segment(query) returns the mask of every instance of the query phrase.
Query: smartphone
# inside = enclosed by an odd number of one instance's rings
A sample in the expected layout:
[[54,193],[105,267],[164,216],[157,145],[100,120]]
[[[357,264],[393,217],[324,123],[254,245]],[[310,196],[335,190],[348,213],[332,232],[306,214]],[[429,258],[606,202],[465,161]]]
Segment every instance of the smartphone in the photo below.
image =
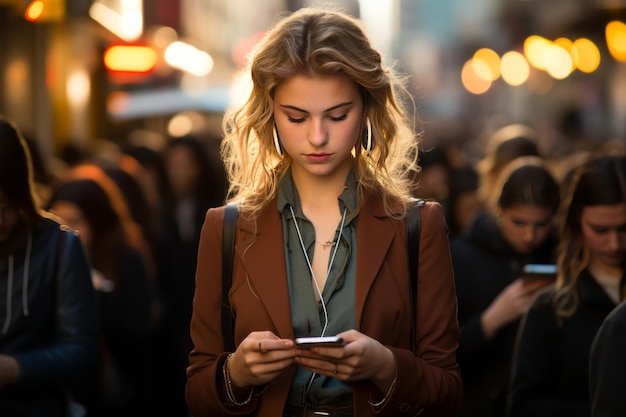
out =
[[342,337],[332,336],[327,336],[323,337],[304,337],[295,339],[296,348],[303,349],[308,349],[314,347],[338,347],[345,346],[345,342]]
[[525,280],[533,280],[537,279],[546,280],[555,280],[557,273],[557,266],[554,264],[527,264],[523,267],[522,278]]

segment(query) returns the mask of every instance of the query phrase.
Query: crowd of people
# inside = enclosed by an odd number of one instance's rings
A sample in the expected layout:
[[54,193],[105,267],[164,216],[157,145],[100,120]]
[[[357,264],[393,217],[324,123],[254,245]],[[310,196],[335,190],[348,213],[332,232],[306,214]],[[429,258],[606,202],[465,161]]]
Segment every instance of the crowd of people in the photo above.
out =
[[[37,149],[23,137],[18,126],[4,117],[0,122],[0,149],[2,170],[0,189],[0,270],[4,329],[0,338],[0,414],[8,416],[64,415],[71,406],[89,416],[132,416],[143,415],[187,417],[189,413],[184,399],[185,371],[191,346],[189,327],[193,295],[197,247],[205,211],[224,200],[225,178],[209,161],[210,149],[206,143],[195,137],[173,138],[162,150],[133,145],[105,155],[89,151],[73,152],[55,172],[40,172],[45,166],[32,163],[39,158]],[[55,253],[59,233],[65,237],[59,256]],[[60,409],[49,408],[43,413],[39,407],[51,407],[56,400]],[[9,355],[18,361],[18,367],[8,361]]]
[[[429,151],[421,148],[403,78],[388,68],[357,20],[338,11],[304,8],[277,22],[251,56],[246,71],[253,81],[249,98],[225,113],[219,163],[205,141],[198,137],[170,138],[161,148],[117,143],[114,153],[67,149],[61,171],[48,172],[37,151],[10,119],[0,119],[0,416],[129,416],[198,417],[222,415],[284,416],[440,416],[483,417],[552,416],[611,417],[625,414],[623,361],[626,285],[626,149],[617,142],[551,156],[539,131],[523,123],[508,123],[487,135],[479,161],[465,160],[453,146],[442,142]],[[223,265],[223,229],[227,202],[238,207],[231,265]],[[340,336],[341,346],[306,348],[295,344],[296,337]],[[418,209],[419,248],[410,254],[409,224]],[[224,330],[224,302],[234,318],[233,341]],[[223,270],[232,270],[230,288],[223,288]]]

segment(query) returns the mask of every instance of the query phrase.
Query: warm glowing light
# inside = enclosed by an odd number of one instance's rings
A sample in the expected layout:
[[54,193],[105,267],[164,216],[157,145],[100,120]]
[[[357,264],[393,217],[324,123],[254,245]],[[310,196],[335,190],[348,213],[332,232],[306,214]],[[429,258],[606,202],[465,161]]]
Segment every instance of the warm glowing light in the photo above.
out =
[[106,68],[111,71],[145,73],[154,70],[157,62],[157,56],[155,51],[149,46],[135,45],[116,45],[107,49],[104,54],[104,63]]
[[534,67],[541,70],[545,70],[547,66],[547,60],[549,60],[550,49],[553,43],[547,39],[537,35],[530,35],[524,42],[524,54],[529,63]]
[[574,69],[571,55],[567,50],[555,43],[550,48],[549,59],[546,63],[546,72],[555,79],[563,79],[570,75],[573,69]]
[[82,108],[88,103],[91,92],[91,82],[88,73],[84,70],[75,70],[70,73],[67,80],[66,89],[66,95],[71,106],[75,108]]
[[626,62],[626,23],[619,21],[612,21],[607,24],[605,31],[606,40],[608,49],[612,57],[616,60],[622,62]]
[[500,57],[496,52],[488,48],[480,48],[474,55],[472,61],[476,75],[487,81],[494,81],[498,79],[500,75]]
[[204,52],[189,44],[178,41],[169,45],[165,52],[165,59],[167,63],[173,67],[190,73],[199,77],[207,75],[212,71],[214,64],[213,58],[208,53]]
[[555,40],[554,44],[564,49],[569,54],[572,63],[572,67],[570,72],[573,72],[576,68],[576,63],[579,59],[577,50],[574,46],[573,41],[567,38],[562,37]]
[[25,13],[25,17],[28,21],[34,22],[39,20],[43,14],[45,6],[43,1],[37,0],[39,1],[32,1],[27,7]]
[[491,86],[492,82],[490,80],[486,80],[477,74],[475,70],[475,66],[472,58],[464,64],[461,75],[461,79],[464,87],[468,91],[473,94],[479,95],[484,93],[488,91]]
[[501,74],[504,81],[510,85],[514,86],[518,86],[524,83],[528,79],[530,71],[529,65],[527,60],[521,53],[513,51],[509,51],[502,56],[501,63]]
[[107,5],[101,1],[97,0],[91,6],[89,10],[89,16],[108,30],[125,41],[130,42],[137,40],[143,33],[143,0],[106,1]]
[[577,56],[576,65],[577,69],[585,73],[592,73],[600,66],[600,53],[598,47],[590,40],[585,38],[581,38],[574,41],[573,47],[576,51]]

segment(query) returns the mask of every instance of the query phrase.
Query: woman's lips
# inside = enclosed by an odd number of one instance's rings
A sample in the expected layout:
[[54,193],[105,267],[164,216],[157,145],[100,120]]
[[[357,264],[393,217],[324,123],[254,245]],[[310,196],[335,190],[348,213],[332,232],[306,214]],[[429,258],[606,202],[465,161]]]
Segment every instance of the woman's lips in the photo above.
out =
[[317,163],[322,163],[327,161],[331,156],[331,154],[321,153],[319,154],[307,154],[305,155],[306,159],[312,162]]

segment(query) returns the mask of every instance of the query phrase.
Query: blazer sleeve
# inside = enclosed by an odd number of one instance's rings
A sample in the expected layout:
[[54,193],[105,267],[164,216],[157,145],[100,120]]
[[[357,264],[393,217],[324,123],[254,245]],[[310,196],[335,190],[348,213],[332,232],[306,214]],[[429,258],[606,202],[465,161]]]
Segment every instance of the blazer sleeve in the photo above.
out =
[[461,407],[463,389],[456,357],[459,335],[456,294],[448,238],[448,231],[442,207],[438,203],[428,202],[421,210],[421,228],[419,254],[416,317],[416,355],[409,350],[391,347],[396,359],[397,385],[385,410],[378,415],[416,415],[424,410],[423,416],[457,416]]
[[187,369],[187,381],[185,391],[185,398],[192,414],[197,417],[242,414],[249,414],[257,405],[257,396],[247,406],[229,407],[221,398],[220,393],[223,382],[222,367],[228,353],[224,349],[221,327],[221,287],[222,267],[221,262],[223,226],[225,211],[225,207],[208,209],[202,229],[199,244],[190,332],[193,348],[189,355],[189,365]]

